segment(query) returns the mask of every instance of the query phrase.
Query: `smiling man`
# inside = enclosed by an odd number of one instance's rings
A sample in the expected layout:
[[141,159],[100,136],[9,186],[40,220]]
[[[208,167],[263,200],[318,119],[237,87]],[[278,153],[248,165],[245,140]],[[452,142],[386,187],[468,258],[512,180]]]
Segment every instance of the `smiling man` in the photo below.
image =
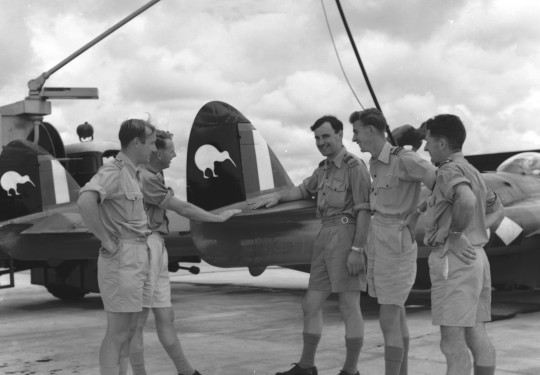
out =
[[134,375],[146,375],[143,351],[143,330],[151,308],[155,318],[156,331],[160,342],[173,362],[179,375],[201,375],[198,371],[192,368],[184,354],[174,326],[174,312],[171,302],[171,292],[168,268],[168,256],[163,236],[169,233],[168,220],[166,213],[167,208],[187,218],[205,222],[224,222],[234,215],[239,214],[240,210],[226,210],[218,214],[208,212],[188,202],[183,201],[174,196],[173,190],[165,185],[163,171],[171,166],[172,159],[176,157],[175,148],[171,133],[161,130],[156,130],[156,151],[152,153],[148,163],[140,166],[140,171],[143,188],[144,202],[148,217],[149,228],[152,232],[148,240],[150,244],[150,270],[151,288],[144,289],[143,302],[143,310],[139,317],[136,331],[130,345],[129,357]]
[[372,224],[367,243],[368,264],[367,269],[369,295],[377,298],[380,308],[379,320],[385,343],[385,375],[407,375],[409,336],[404,305],[415,280],[416,272],[417,246],[414,234],[417,216],[408,225],[404,224],[407,217],[414,213],[419,203],[422,182],[431,190],[435,180],[435,169],[428,161],[423,159],[413,151],[393,146],[385,139],[386,119],[378,109],[370,108],[365,110],[352,113],[349,120],[353,127],[353,141],[358,144],[362,152],[369,152],[372,156],[370,160],[370,173],[373,179],[370,198],[370,204],[373,215]]
[[256,203],[252,209],[275,206],[280,202],[317,198],[317,217],[321,218],[322,226],[313,245],[309,284],[302,305],[304,315],[303,350],[300,360],[292,369],[276,375],[317,375],[317,369],[314,362],[316,350],[321,337],[323,325],[321,306],[331,293],[339,293],[339,307],[345,323],[346,360],[340,375],[349,375],[358,374],[357,367],[358,359],[363,342],[364,329],[360,306],[360,291],[366,288],[364,261],[364,247],[370,222],[369,201],[370,178],[364,163],[348,152],[343,145],[343,123],[334,116],[323,116],[311,126],[319,150],[326,159],[321,162],[311,177],[305,179],[303,183],[278,195]]

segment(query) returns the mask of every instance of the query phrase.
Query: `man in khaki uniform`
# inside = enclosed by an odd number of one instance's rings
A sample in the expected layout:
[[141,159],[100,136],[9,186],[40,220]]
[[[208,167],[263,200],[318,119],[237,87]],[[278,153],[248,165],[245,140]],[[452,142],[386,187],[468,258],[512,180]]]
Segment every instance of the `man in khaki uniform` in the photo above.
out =
[[432,188],[435,177],[435,169],[427,160],[423,159],[414,152],[400,147],[392,147],[385,139],[386,120],[379,110],[374,108],[352,113],[349,120],[353,126],[353,141],[359,145],[362,152],[369,152],[372,156],[370,160],[370,173],[373,178],[370,197],[370,206],[373,213],[372,225],[368,236],[367,249],[368,266],[367,270],[369,295],[377,298],[380,305],[380,323],[385,343],[385,363],[386,375],[408,374],[407,364],[409,341],[409,333],[406,320],[404,305],[415,280],[416,274],[417,246],[414,235],[415,221],[404,227],[404,220],[410,213],[414,212],[419,203],[422,181],[428,188]]
[[369,190],[370,178],[364,163],[348,153],[343,145],[343,123],[333,116],[324,116],[315,122],[311,128],[315,135],[317,147],[326,158],[309,178],[305,179],[303,183],[279,195],[256,203],[252,208],[271,207],[281,202],[308,199],[315,195],[317,199],[317,217],[321,218],[322,226],[314,243],[311,264],[309,284],[302,306],[304,314],[303,349],[300,361],[289,371],[277,373],[277,375],[317,375],[314,359],[323,328],[321,305],[332,292],[339,294],[339,306],[345,323],[346,359],[340,375],[358,375],[357,366],[358,359],[363,342],[364,330],[363,321],[360,309],[360,291],[365,290],[366,284],[364,269],[364,247],[370,222],[369,201]]
[[143,350],[143,329],[146,323],[150,308],[153,311],[159,340],[174,364],[179,375],[200,375],[200,373],[192,368],[185,356],[174,327],[174,312],[171,302],[171,293],[168,269],[168,256],[163,237],[169,233],[168,220],[165,210],[170,209],[181,215],[195,220],[209,222],[224,222],[241,210],[226,210],[218,214],[211,213],[175,197],[172,189],[166,186],[162,170],[169,168],[172,160],[176,156],[174,144],[172,140],[172,134],[161,130],[156,130],[156,152],[152,153],[149,164],[141,165],[140,171],[143,188],[144,202],[147,210],[149,227],[152,231],[148,241],[155,244],[151,248],[150,272],[152,289],[143,295],[143,310],[139,317],[136,332],[131,342],[129,354],[134,375],[146,375]]
[[471,368],[469,349],[474,357],[474,375],[493,375],[495,371],[495,350],[486,332],[484,322],[491,320],[491,290],[490,267],[483,246],[487,243],[486,220],[491,221],[502,213],[502,208],[495,194],[487,188],[479,172],[464,158],[461,149],[466,137],[466,130],[458,116],[443,114],[430,119],[425,123],[427,130],[425,150],[429,152],[432,162],[439,166],[435,186],[432,194],[420,208],[422,210],[427,207],[427,224],[424,243],[432,248],[429,258],[430,274],[432,285],[431,299],[433,324],[441,327],[441,349],[447,360],[447,375],[470,374]]
[[122,122],[119,134],[122,149],[113,161],[102,166],[95,176],[81,189],[78,203],[82,217],[90,231],[101,241],[98,262],[98,283],[107,316],[107,331],[100,350],[100,374],[105,375],[118,375],[122,368],[127,367],[127,362],[120,363],[120,352],[128,350],[130,336],[134,331],[138,316],[143,306],[143,290],[149,287],[149,248],[146,240],[150,232],[143,203],[143,196],[140,186],[137,166],[148,161],[155,148],[155,128],[147,121],[133,119]]

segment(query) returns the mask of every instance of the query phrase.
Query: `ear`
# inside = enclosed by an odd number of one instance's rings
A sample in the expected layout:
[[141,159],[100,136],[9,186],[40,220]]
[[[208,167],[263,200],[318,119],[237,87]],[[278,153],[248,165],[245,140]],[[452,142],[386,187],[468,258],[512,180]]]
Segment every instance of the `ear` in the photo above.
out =
[[133,137],[132,144],[136,147],[138,147],[141,143],[140,139],[138,138],[140,137],[135,137],[134,139]]
[[438,140],[440,148],[444,150],[447,149],[449,145],[447,139],[443,137],[440,137]]

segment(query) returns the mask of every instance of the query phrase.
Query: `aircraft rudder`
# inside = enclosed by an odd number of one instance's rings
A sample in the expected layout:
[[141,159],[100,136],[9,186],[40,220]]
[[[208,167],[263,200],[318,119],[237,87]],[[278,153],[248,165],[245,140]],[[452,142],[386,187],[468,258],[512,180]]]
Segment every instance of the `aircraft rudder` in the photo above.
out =
[[8,144],[0,155],[0,204],[0,221],[2,221],[43,211],[53,206],[76,201],[78,195],[79,187],[59,161],[42,148],[26,140],[16,140]]
[[195,118],[189,138],[187,158],[187,191],[188,201],[207,210],[214,209],[246,200],[282,186],[293,185],[281,164],[265,140],[248,119],[232,106],[223,102],[211,102],[203,106]]

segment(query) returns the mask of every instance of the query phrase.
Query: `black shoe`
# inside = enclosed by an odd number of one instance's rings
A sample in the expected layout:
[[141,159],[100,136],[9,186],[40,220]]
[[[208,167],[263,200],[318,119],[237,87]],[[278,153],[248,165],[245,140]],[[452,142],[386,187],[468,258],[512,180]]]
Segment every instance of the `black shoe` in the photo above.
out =
[[[192,375],[202,375],[196,370],[195,370]],[[180,373],[179,373],[178,375],[184,375]]]
[[315,366],[311,367],[305,369],[301,367],[296,363],[295,363],[293,368],[289,370],[284,372],[279,372],[275,374],[278,375],[318,375],[318,372],[316,367]]
[[355,374],[351,374],[343,370],[342,369],[338,375],[360,375],[359,371],[358,370]]

